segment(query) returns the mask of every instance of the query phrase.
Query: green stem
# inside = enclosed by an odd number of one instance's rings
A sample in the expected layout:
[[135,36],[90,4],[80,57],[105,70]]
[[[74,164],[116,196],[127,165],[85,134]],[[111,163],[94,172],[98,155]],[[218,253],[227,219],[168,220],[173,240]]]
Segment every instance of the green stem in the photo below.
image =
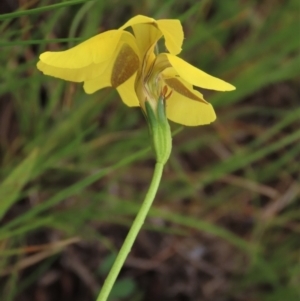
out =
[[126,259],[141,228],[143,224],[155,197],[162,175],[164,164],[157,162],[155,166],[154,172],[150,186],[143,203],[133,223],[123,244],[113,265],[105,281],[101,291],[96,301],[106,301],[109,295],[119,273]]

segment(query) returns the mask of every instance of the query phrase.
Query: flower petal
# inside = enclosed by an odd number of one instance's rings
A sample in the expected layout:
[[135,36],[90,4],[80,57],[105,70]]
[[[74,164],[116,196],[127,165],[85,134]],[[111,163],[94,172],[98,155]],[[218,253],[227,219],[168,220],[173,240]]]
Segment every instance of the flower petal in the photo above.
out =
[[[170,53],[177,55],[180,51],[181,53],[181,48],[183,41],[184,36],[182,27],[180,21],[175,19],[171,20],[164,19],[155,21],[157,20],[142,15],[138,15],[132,18],[121,27],[118,29],[124,29],[127,27],[132,26],[134,33],[138,32],[138,28],[141,24],[146,23],[150,24],[156,27],[160,30],[163,35],[165,39],[165,43],[166,47]],[[143,35],[142,39],[147,39],[147,35],[145,31],[145,35]],[[137,33],[137,39],[141,39],[141,34]],[[152,38],[148,45],[150,47],[153,43]],[[151,31],[150,27],[148,27],[148,30]]]
[[[139,64],[139,51],[134,37],[131,33],[118,30],[114,30],[96,36],[68,50],[59,52],[46,52],[41,55],[40,60],[37,65],[37,68],[45,74],[66,80],[77,82],[88,81],[103,75],[102,74],[106,69],[111,60],[115,60],[121,48],[125,43],[129,45],[127,49],[132,49],[121,55],[123,62],[119,59],[118,63],[124,63],[124,59],[130,52],[131,54],[126,60],[133,64],[130,68],[136,68],[127,77],[128,78],[135,72]],[[126,79],[126,74],[119,73],[119,84]],[[123,71],[127,70],[125,67]],[[128,67],[128,62],[126,66]]]
[[[192,85],[181,78],[179,76],[175,69],[172,67],[167,67],[161,73],[163,78],[165,82],[171,89],[184,96],[190,99],[202,102],[206,104],[209,103],[205,101],[203,95],[198,91],[193,89],[193,85]],[[162,61],[160,56],[158,63],[159,64],[163,65],[161,66],[169,65],[169,64],[168,60],[166,65],[165,63],[167,62]]]
[[82,82],[83,80],[82,76],[82,72],[81,72],[74,74],[73,70],[69,69],[55,68],[57,67],[50,66],[46,64],[41,61],[39,61],[36,66],[37,66],[37,69],[44,73],[43,74],[52,76],[66,80],[71,81],[78,82]]
[[121,48],[117,56],[114,61],[114,64],[111,73],[111,85],[116,88],[122,84],[126,81],[136,72],[139,67],[140,63],[139,58],[132,48],[128,45],[129,44],[124,43]]
[[158,40],[162,37],[162,35],[161,31],[151,24],[137,24],[139,25],[134,25],[132,26],[134,34],[136,38],[136,42],[140,51],[141,56],[143,57],[144,55],[152,45],[155,45]]
[[169,52],[175,55],[181,52],[182,48],[181,47],[183,42],[184,36],[182,26],[179,20],[159,20],[156,22],[158,27],[164,36],[165,40],[165,45]]
[[42,70],[43,74],[74,82],[82,82],[96,77],[99,76],[107,64],[107,62],[103,62],[98,64],[92,64],[88,66],[82,68],[76,69],[64,68],[60,68],[49,65],[41,61],[37,62],[37,67],[41,72]]
[[[88,94],[91,94],[103,88],[112,86],[111,85],[110,76],[111,75],[104,71],[102,75],[97,77],[90,80],[86,80],[83,87],[85,92]],[[106,69],[109,69],[109,65],[108,68]]]
[[158,56],[165,56],[177,72],[179,76],[191,84],[202,88],[215,90],[220,91],[226,91],[235,90],[234,86],[218,78],[212,76],[206,73],[186,62],[182,59],[176,56],[167,53],[163,53]]
[[92,64],[97,64],[107,60],[112,56],[115,48],[118,43],[124,32],[117,30],[112,30],[99,34],[70,49],[64,51],[52,52],[45,52],[40,55],[40,59],[43,63],[53,67],[61,68],[76,69],[82,68],[88,66]]
[[139,57],[131,47],[126,43],[121,43],[118,47],[111,59],[106,62],[102,64],[101,72],[103,72],[98,76],[84,81],[84,89],[86,93],[90,94],[102,88],[111,86],[116,88],[121,85],[129,79],[137,70],[139,66]]
[[167,78],[169,79],[165,79],[165,83],[174,91],[175,91],[179,94],[188,98],[192,100],[199,101],[206,104],[208,103],[203,99],[203,95],[197,91],[185,84],[183,80],[178,78]]
[[137,25],[135,24],[150,23],[154,23],[156,22],[155,19],[142,15],[137,15],[129,20],[122,26],[118,29],[122,30],[130,26]]
[[135,90],[135,86],[136,72],[135,74],[131,76],[128,80],[116,88],[122,100],[127,106],[131,107],[135,107],[140,105]]
[[203,125],[208,124],[214,121],[216,117],[213,107],[209,103],[205,104],[201,102],[192,100],[188,98],[181,95],[174,90],[172,94],[166,101],[166,110],[167,118],[174,122],[187,126],[192,126]]

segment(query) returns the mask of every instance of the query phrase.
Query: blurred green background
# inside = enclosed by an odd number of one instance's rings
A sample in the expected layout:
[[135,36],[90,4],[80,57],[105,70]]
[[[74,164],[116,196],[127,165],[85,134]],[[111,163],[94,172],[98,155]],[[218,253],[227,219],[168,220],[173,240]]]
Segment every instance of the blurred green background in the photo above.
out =
[[120,275],[110,300],[219,301],[292,301],[300,299],[300,216],[299,187],[300,137],[299,76],[300,16],[299,1],[266,0],[262,1],[173,0],[105,1],[1,0],[0,7],[0,248],[0,301],[93,301],[144,197],[152,175],[154,159],[149,147],[147,126],[140,110],[127,108],[113,89],[106,89],[89,96],[84,93],[81,84],[75,84],[42,75],[35,67],[39,54],[46,50],[63,50],[100,32],[119,27],[134,15],[142,14],[156,18],[173,18],[181,20],[185,34],[181,57],[203,70],[235,85],[238,90],[228,93],[202,92],[215,108],[218,118],[212,125],[190,128],[171,124],[173,130],[182,130],[173,138],[173,151],[164,173],[162,182],[152,210]]

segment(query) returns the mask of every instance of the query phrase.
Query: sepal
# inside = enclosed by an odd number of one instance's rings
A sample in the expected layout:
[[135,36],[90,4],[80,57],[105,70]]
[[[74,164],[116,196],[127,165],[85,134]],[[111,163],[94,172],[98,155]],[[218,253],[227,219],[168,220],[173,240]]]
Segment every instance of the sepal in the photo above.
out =
[[164,101],[164,97],[161,95],[158,100],[156,109],[155,111],[147,99],[145,102],[146,116],[149,128],[150,135],[152,139],[152,143],[156,156],[157,162],[164,164],[166,163],[170,155],[172,147],[172,137],[170,127],[166,115]]

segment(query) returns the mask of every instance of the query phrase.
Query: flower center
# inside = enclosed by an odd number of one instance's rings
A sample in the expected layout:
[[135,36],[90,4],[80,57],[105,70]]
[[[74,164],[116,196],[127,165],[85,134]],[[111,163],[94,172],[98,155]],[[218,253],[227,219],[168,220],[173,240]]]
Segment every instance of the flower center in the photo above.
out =
[[160,96],[163,96],[165,100],[166,99],[170,97],[172,93],[172,89],[167,96],[168,89],[166,84],[163,78],[162,73],[166,68],[170,67],[170,66],[169,62],[160,60],[159,61],[156,57],[155,59],[148,71],[146,75],[146,76],[143,77],[143,81],[144,91],[147,98],[150,102],[154,102],[154,106]]

